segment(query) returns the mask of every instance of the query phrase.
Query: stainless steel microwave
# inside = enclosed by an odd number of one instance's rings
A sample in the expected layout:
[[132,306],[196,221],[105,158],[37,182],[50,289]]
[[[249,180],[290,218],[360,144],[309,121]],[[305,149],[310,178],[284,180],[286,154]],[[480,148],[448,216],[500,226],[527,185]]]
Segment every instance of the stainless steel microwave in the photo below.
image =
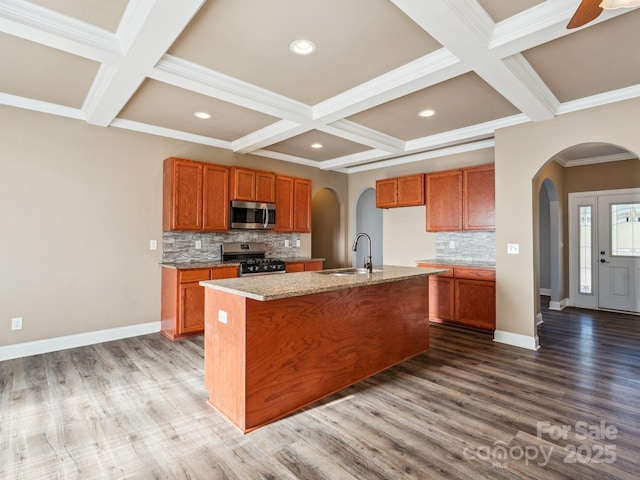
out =
[[231,201],[230,216],[230,228],[235,229],[274,229],[276,221],[276,206],[274,203],[252,202],[233,200],[235,201]]

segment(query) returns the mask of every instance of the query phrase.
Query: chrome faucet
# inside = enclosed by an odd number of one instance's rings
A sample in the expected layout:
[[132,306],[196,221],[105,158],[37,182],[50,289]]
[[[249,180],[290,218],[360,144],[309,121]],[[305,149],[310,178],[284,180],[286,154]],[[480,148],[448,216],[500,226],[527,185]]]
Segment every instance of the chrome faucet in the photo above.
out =
[[352,249],[355,253],[357,251],[357,247],[358,241],[361,237],[365,237],[368,242],[368,255],[365,260],[364,267],[369,271],[367,272],[372,273],[373,269],[372,262],[372,252],[371,239],[369,235],[365,233],[359,233],[356,237],[352,247]]

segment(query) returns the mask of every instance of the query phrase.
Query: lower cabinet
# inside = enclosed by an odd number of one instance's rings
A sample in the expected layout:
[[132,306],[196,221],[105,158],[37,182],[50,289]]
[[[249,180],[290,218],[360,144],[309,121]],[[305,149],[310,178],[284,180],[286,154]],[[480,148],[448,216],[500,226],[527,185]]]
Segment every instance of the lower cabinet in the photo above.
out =
[[452,269],[451,273],[429,277],[429,314],[430,320],[435,322],[455,324],[482,330],[491,331],[495,330],[496,307],[495,294],[495,270],[486,268],[473,268],[436,264],[426,264],[420,263],[418,267],[439,268],[445,268]]
[[323,260],[312,260],[310,261],[287,262],[286,267],[286,272],[291,273],[309,271],[315,271],[323,269]]
[[197,335],[204,334],[204,287],[200,286],[198,282],[212,279],[231,278],[238,276],[238,266],[225,266],[221,267],[196,269],[184,269],[162,268],[161,333],[172,340]]

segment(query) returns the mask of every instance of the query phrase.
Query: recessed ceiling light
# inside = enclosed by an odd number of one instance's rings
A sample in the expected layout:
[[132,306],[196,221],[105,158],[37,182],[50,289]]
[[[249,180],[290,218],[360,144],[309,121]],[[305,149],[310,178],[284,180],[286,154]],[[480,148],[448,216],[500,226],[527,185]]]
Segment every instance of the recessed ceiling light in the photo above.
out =
[[323,145],[319,143],[315,143],[310,146],[315,149],[319,149],[323,147]]
[[295,41],[290,44],[290,50],[294,53],[300,55],[308,55],[313,53],[317,49],[314,43],[308,40],[301,39]]
[[430,117],[434,115],[435,113],[435,111],[431,109],[427,109],[419,112],[418,115],[422,117]]
[[208,112],[198,111],[200,112],[195,112],[194,115],[195,116],[198,118],[203,119],[207,119],[211,118],[211,114],[207,113]]

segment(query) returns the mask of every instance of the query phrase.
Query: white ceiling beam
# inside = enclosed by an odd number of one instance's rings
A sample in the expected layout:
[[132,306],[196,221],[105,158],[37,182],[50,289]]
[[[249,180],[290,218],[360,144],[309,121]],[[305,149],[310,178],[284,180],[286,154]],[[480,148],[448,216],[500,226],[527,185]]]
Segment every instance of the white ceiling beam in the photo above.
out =
[[[263,148],[271,143],[279,142],[313,129],[323,129],[332,130],[332,134],[375,148],[385,144],[385,149],[398,150],[398,141],[391,141],[391,137],[380,134],[373,136],[365,135],[363,126],[358,140],[352,140],[355,138],[353,129],[326,126],[341,119],[346,116],[357,113],[464,73],[466,68],[446,50],[441,49],[338,95],[313,107],[311,119],[290,123],[291,130],[288,134],[280,128],[285,125],[278,121],[278,128],[267,127],[235,142],[239,153],[246,153]],[[273,139],[268,136],[271,131],[274,135]],[[235,99],[228,97],[230,101]]]
[[555,102],[549,98],[551,92],[541,86],[541,80],[535,79],[532,85],[532,76],[530,72],[523,76],[522,60],[517,62],[518,68],[513,69],[514,63],[508,63],[490,51],[489,46],[492,31],[490,19],[475,0],[431,0],[427,2],[416,2],[412,0],[392,0],[400,9],[445,47],[522,112],[535,121],[553,118],[555,112],[550,106]]
[[312,111],[311,107],[305,104],[235,78],[179,58],[169,55],[164,55],[147,77],[188,90],[266,114],[300,123],[311,119]]
[[81,57],[104,63],[118,65],[122,57],[122,51],[120,43],[114,33],[53,11],[32,3],[18,0],[3,0],[0,4],[0,31],[15,36]]
[[317,129],[326,133],[364,145],[383,150],[392,153],[400,153],[405,151],[405,142],[402,140],[375,130],[347,120],[339,120],[327,125],[318,126]]
[[489,48],[493,54],[500,58],[504,58],[571,34],[618,16],[628,12],[628,9],[606,10],[597,18],[581,28],[573,29],[566,28],[577,7],[576,0],[548,0],[498,23],[493,31],[492,37],[489,43]]
[[287,120],[282,120],[263,128],[234,141],[232,145],[234,152],[241,153],[249,153],[275,143],[282,141],[310,130],[311,127]]
[[[177,2],[170,0],[157,0],[153,2],[141,1],[130,8],[136,8],[135,21],[124,22],[117,35],[128,45],[123,62],[116,70],[104,75],[99,75],[86,100],[83,108],[88,123],[101,126],[108,126],[132,96],[151,70],[165,53],[203,4],[205,0],[184,0]],[[146,7],[146,12],[142,12],[142,6]]]

